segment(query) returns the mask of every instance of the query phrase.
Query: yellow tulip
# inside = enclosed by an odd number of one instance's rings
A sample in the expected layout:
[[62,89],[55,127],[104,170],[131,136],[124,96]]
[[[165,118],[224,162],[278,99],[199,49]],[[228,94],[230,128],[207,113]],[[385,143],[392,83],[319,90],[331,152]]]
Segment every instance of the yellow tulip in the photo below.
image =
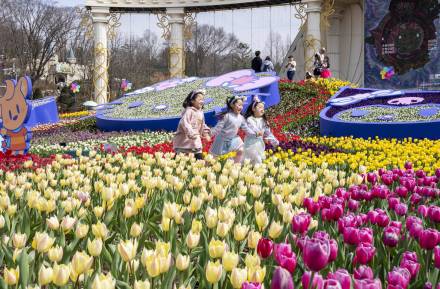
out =
[[48,252],[48,257],[50,261],[55,262],[60,262],[62,258],[63,254],[63,248],[59,246],[55,246],[57,247],[52,247]]
[[49,228],[49,229],[54,230],[58,230],[58,229],[60,225],[58,220],[56,216],[53,216],[51,217],[47,219],[46,218],[46,223]]
[[37,232],[34,237],[32,244],[32,247],[38,251],[40,253],[46,253],[52,246],[55,241],[55,239],[50,237],[49,236],[46,232],[40,233],[42,232]]
[[87,249],[90,255],[96,257],[100,255],[102,250],[103,243],[101,239],[94,239],[91,243],[90,238],[87,242]]
[[258,226],[260,231],[263,231],[267,226],[269,222],[269,219],[266,212],[265,211],[261,211],[256,217],[256,222]]
[[197,219],[193,219],[192,223],[191,230],[193,233],[200,233],[203,227],[202,223],[198,220]]
[[176,259],[176,266],[179,271],[185,271],[189,266],[190,261],[190,257],[189,256],[185,256],[180,254],[179,253]]
[[230,227],[228,223],[220,222],[218,222],[216,232],[217,235],[222,238],[225,238],[229,231]]
[[255,249],[257,246],[258,242],[261,238],[261,234],[260,233],[255,231],[251,231],[248,235],[248,247],[252,249]]
[[226,246],[224,242],[219,240],[211,240],[209,244],[209,254],[211,258],[221,258],[225,252]]
[[72,268],[74,275],[78,276],[88,271],[91,267],[93,263],[93,257],[89,256],[84,252],[77,251],[73,257],[71,263]]
[[125,240],[127,241],[122,241],[118,244],[117,249],[118,247],[118,251],[122,258],[125,262],[129,262],[133,260],[135,258],[137,250],[138,244],[136,240]]
[[13,269],[9,269],[5,267],[4,269],[3,276],[5,283],[10,286],[15,285],[18,283],[19,277],[19,269],[17,268]]
[[12,238],[12,240],[13,244],[16,249],[22,249],[26,244],[27,237],[26,234],[15,233]]
[[174,203],[166,202],[164,205],[162,213],[162,216],[167,218],[169,219],[173,219],[177,212],[177,205]]
[[246,267],[250,268],[253,267],[260,266],[260,259],[258,255],[254,255],[248,254],[247,256],[246,254],[245,261]]
[[105,224],[100,222],[99,222],[96,224],[92,225],[92,232],[95,237],[104,240],[106,239],[109,233],[109,232]]
[[53,278],[53,269],[50,267],[46,268],[43,264],[39,269],[38,274],[38,282],[40,286],[44,286],[52,282]]
[[166,217],[162,217],[162,221],[160,226],[162,230],[162,231],[167,232],[169,231],[170,227],[170,225],[171,219],[170,219]]
[[102,273],[98,275],[97,275],[93,281],[92,284],[91,288],[94,289],[114,289],[116,284],[116,282],[114,278],[112,277],[111,273],[109,273],[106,275]]
[[255,211],[257,214],[264,210],[264,204],[262,202],[258,201],[257,200],[254,204]]
[[75,232],[75,236],[79,239],[80,239],[84,238],[87,234],[89,230],[89,226],[88,225],[79,223],[76,228]]
[[69,232],[72,229],[76,222],[76,219],[69,216],[65,216],[62,221],[61,223],[61,227],[65,233]]
[[217,224],[218,219],[217,215],[217,211],[216,210],[209,207],[208,207],[206,211],[205,212],[205,219],[207,227],[211,229],[215,227]]
[[233,233],[234,234],[234,238],[236,241],[240,241],[244,240],[247,236],[248,230],[249,230],[248,226],[238,224],[236,225],[235,225]]
[[147,280],[143,281],[135,281],[134,285],[134,289],[150,289],[150,285],[151,286],[149,281]]
[[167,256],[169,254],[171,246],[169,242],[167,242],[157,241],[156,244],[155,252],[160,255],[163,256]]
[[93,210],[93,211],[95,215],[98,219],[101,218],[104,212],[104,208],[102,207],[95,207]]
[[248,267],[248,280],[251,282],[255,282],[262,283],[264,280],[266,273],[266,267],[262,268],[258,266],[253,266],[255,267]]
[[158,258],[153,254],[153,255],[148,256],[145,264],[148,274],[151,278],[158,277],[156,276],[160,275],[160,263]]
[[68,265],[62,264],[61,265],[55,264],[53,270],[53,280],[52,282],[56,285],[60,287],[66,285],[69,280],[70,272],[70,268]]
[[222,266],[219,261],[213,262],[209,261],[206,268],[206,278],[209,283],[214,284],[218,282],[221,278],[223,271],[223,270]]
[[4,228],[5,224],[5,220],[3,216],[4,215],[0,215],[0,229]]
[[234,268],[232,271],[230,279],[232,285],[234,289],[239,289],[241,288],[243,283],[247,281],[247,269],[244,269]]
[[139,223],[133,223],[130,229],[130,236],[135,238],[139,237],[139,236],[142,232],[142,227],[144,226],[137,224]]
[[224,267],[225,270],[229,272],[233,270],[238,264],[239,260],[239,255],[233,252],[225,252],[222,257],[222,263]]
[[165,255],[157,254],[157,258],[159,262],[159,270],[161,274],[166,273],[169,269],[171,265],[172,259],[171,254]]
[[283,229],[283,225],[282,227],[277,221],[274,221],[269,228],[269,236],[273,239],[277,239],[280,235]]

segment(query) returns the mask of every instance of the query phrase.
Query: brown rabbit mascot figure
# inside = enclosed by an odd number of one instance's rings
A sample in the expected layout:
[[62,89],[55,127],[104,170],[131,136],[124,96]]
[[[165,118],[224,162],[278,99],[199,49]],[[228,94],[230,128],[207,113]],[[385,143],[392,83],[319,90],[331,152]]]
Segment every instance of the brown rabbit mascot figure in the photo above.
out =
[[25,125],[30,115],[31,109],[31,105],[28,99],[30,98],[32,91],[32,83],[29,77],[21,77],[17,84],[15,80],[6,80],[6,91],[4,95],[0,95],[0,117],[2,120],[1,132],[3,139],[2,147],[4,151],[15,155],[24,154],[29,150],[31,134],[30,129]]

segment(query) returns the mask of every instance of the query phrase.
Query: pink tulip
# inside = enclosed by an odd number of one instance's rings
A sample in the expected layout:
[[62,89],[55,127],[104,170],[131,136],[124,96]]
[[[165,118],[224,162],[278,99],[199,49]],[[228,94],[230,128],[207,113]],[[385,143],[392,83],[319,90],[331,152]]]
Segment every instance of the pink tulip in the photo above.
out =
[[410,273],[406,268],[396,267],[390,272],[389,271],[387,276],[388,284],[389,285],[399,286],[402,288],[406,289],[408,286],[411,278],[411,274]]
[[319,213],[320,207],[319,203],[315,202],[314,202],[312,198],[305,198],[303,204],[307,209],[308,213],[313,216],[314,216],[318,211]]
[[350,199],[348,203],[348,207],[350,211],[355,212],[358,210],[359,206],[359,202],[355,200]]
[[428,209],[428,216],[431,221],[436,223],[440,223],[440,207],[432,205]]
[[408,259],[402,259],[400,263],[400,267],[402,268],[406,268],[410,273],[411,275],[411,279],[414,279],[417,275],[420,269],[420,264],[416,261],[415,261]]
[[416,171],[416,175],[418,178],[422,178],[426,176],[426,173],[422,170],[420,169]]
[[393,176],[389,174],[383,174],[381,177],[383,183],[388,186],[392,184],[393,182]]
[[272,253],[273,249],[273,243],[270,239],[266,238],[261,238],[258,243],[257,246],[257,252],[259,256],[263,259],[265,259],[269,257]]
[[311,216],[308,214],[304,213],[300,213],[292,218],[292,231],[295,233],[304,234],[308,229],[311,222]]
[[424,229],[420,234],[419,239],[419,243],[421,247],[428,250],[432,250],[438,243],[439,236],[437,235],[439,234],[437,230],[433,229]]
[[405,162],[404,166],[406,170],[407,169],[408,171],[408,169],[412,169],[413,166],[411,162],[410,161],[406,161],[408,162]]
[[440,269],[440,247],[438,246],[437,245],[434,249],[434,265],[435,267]]
[[274,257],[278,265],[292,273],[294,272],[297,264],[297,261],[295,253],[291,250],[291,245],[287,243],[283,243],[281,244],[275,244],[274,249]]
[[439,178],[440,178],[440,168],[437,168],[435,171],[435,175]]
[[403,186],[400,186],[396,188],[395,191],[397,194],[398,195],[402,198],[406,198],[408,194],[408,190],[407,188]]
[[356,279],[354,281],[354,289],[382,289],[382,284],[380,280],[380,279],[375,278],[377,279],[360,279],[362,280]]
[[351,277],[347,270],[343,269],[338,269],[338,270],[332,273],[331,271],[328,275],[327,278],[328,279],[338,280],[341,286],[341,289],[350,289],[351,287]]
[[394,208],[394,212],[395,211],[397,215],[402,216],[406,215],[408,210],[408,209],[407,205],[403,203],[401,203],[397,204]]
[[291,275],[288,271],[283,268],[279,267],[277,267],[274,271],[272,278],[271,287],[271,289],[294,289],[294,285],[293,280]]
[[355,258],[356,262],[361,264],[364,265],[368,264],[371,261],[375,254],[376,250],[376,248],[370,244],[360,243],[356,249],[355,254]]
[[424,218],[428,215],[428,208],[424,205],[420,205],[417,210],[420,215]]
[[374,173],[368,173],[367,176],[367,181],[370,183],[375,184],[377,181],[377,175]]
[[342,216],[344,211],[342,205],[338,204],[334,204],[330,205],[330,211],[331,219],[335,221],[336,221]]
[[402,223],[398,221],[391,221],[389,225],[389,226],[394,227],[399,229],[399,233],[401,231],[402,227]]
[[378,226],[383,228],[387,226],[390,222],[390,220],[387,214],[385,213],[381,214],[379,214],[376,218],[376,223]]
[[374,275],[372,270],[371,267],[364,265],[362,265],[355,269],[353,275],[354,279],[373,279]]
[[346,227],[344,231],[343,236],[344,242],[350,245],[355,245],[356,247],[359,243],[359,230],[358,228],[350,227]]
[[423,287],[423,289],[432,289],[433,287],[432,283],[430,282],[426,282]]
[[330,239],[329,241],[330,249],[329,262],[333,262],[337,258],[338,254],[338,244],[334,239]]
[[313,238],[315,238],[325,240],[329,240],[330,238],[329,234],[327,232],[323,231],[316,231],[315,233],[314,231]]
[[329,279],[324,281],[324,286],[323,284],[324,289],[342,289],[341,284],[340,285],[339,281],[333,279]]
[[359,238],[360,242],[362,242],[368,244],[372,244],[373,242],[373,232],[371,228],[363,228],[359,230]]
[[411,237],[415,239],[419,239],[420,235],[424,228],[422,224],[418,223],[414,223],[409,230],[409,233]]
[[395,197],[389,197],[388,200],[388,204],[390,209],[393,210],[394,210],[395,206],[400,203],[400,199]]
[[[312,285],[311,285],[310,289],[323,289],[323,279],[321,275],[317,273],[315,273],[313,279]],[[311,276],[311,272],[309,271],[305,271],[301,279],[302,285],[305,289],[309,288]]]
[[410,192],[414,192],[415,186],[416,186],[416,182],[413,178],[409,178],[405,180],[403,184],[408,191]]
[[343,188],[340,187],[335,190],[335,194],[340,198],[347,199],[349,196],[348,192]]
[[398,228],[391,226],[389,226],[384,229],[383,238],[383,240],[384,244],[390,247],[395,247],[399,241],[400,239],[400,231]]
[[261,289],[262,287],[260,283],[256,282],[244,282],[242,285],[241,289]]
[[330,253],[330,246],[328,240],[322,240],[314,238],[306,240],[303,250],[303,260],[308,269],[317,272],[326,267],[329,261]]

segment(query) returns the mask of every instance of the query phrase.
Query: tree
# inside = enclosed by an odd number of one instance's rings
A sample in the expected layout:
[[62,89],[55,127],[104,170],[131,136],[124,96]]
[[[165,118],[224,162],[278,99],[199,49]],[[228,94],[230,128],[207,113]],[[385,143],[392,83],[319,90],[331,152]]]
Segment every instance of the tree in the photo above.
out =
[[270,55],[271,59],[274,64],[276,71],[279,71],[291,45],[289,37],[288,37],[283,41],[282,37],[280,33],[271,31],[266,40],[265,45],[265,51]]
[[53,1],[49,0],[3,0],[3,13],[10,16],[6,19],[4,24],[8,29],[3,45],[8,54],[17,58],[19,66],[29,75],[33,82],[37,81],[44,75],[46,64],[53,58],[57,51],[61,50],[67,46],[67,42],[72,36],[72,32],[76,32],[79,25],[78,16],[72,8],[60,8],[55,6]]

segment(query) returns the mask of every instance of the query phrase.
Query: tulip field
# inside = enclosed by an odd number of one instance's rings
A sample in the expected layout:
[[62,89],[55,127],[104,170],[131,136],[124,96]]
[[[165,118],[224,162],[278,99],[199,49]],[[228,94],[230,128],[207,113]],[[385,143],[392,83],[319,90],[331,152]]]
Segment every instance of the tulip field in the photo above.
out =
[[[0,155],[0,288],[34,289],[38,288],[137,289],[157,288],[166,289],[269,289],[375,289],[440,288],[440,141],[410,139],[381,139],[325,138],[316,136],[316,119],[326,100],[341,86],[347,84],[336,80],[328,80],[315,83],[281,83],[282,103],[267,112],[270,125],[281,144],[278,148],[267,147],[265,163],[254,166],[247,162],[236,164],[226,156],[217,159],[206,153],[204,160],[196,161],[193,156],[175,155],[172,150],[170,133],[135,132],[126,134],[97,132],[94,126],[93,116],[86,112],[62,116],[60,124],[35,128],[31,152],[24,156]],[[206,152],[211,143],[204,143]]]

